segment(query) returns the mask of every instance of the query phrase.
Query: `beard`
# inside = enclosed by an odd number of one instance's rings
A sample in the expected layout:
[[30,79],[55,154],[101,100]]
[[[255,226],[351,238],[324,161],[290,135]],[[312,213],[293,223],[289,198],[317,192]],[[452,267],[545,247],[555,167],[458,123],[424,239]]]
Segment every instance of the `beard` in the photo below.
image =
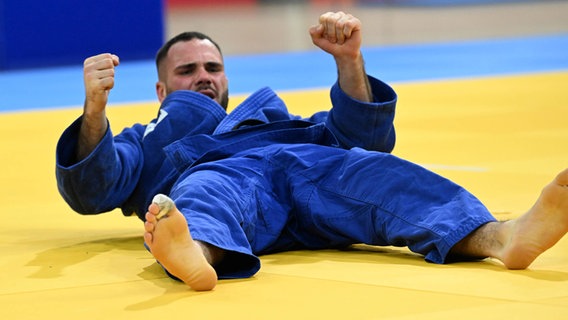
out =
[[229,98],[229,94],[228,89],[223,92],[221,96],[221,100],[218,102],[221,106],[226,111],[228,107]]

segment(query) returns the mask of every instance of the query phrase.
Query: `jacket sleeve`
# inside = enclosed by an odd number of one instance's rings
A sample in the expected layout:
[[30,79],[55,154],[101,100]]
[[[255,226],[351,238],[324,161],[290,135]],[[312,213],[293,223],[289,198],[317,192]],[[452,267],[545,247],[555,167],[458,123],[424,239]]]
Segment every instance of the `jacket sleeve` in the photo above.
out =
[[56,152],[56,179],[59,192],[72,209],[81,214],[95,214],[110,211],[121,206],[131,194],[137,184],[143,165],[143,152],[141,143],[144,127],[140,125],[125,129],[119,136],[113,137],[110,126],[102,140],[88,157],[77,162],[75,157],[81,119],[81,117],[65,130],[58,142]]
[[394,148],[396,137],[393,123],[394,119],[397,96],[394,90],[389,86],[381,81],[368,75],[374,101],[370,103],[361,102],[350,97],[340,88],[338,83],[335,83],[331,90],[330,94],[333,108],[328,112],[324,112],[313,115],[311,121],[325,121],[326,125],[333,133],[343,148],[359,147],[364,149],[385,152],[391,152]]

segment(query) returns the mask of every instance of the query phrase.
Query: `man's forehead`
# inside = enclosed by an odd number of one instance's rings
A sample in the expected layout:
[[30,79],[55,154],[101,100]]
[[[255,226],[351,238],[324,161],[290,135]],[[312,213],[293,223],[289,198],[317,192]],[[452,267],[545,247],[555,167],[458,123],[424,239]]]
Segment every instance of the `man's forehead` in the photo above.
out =
[[174,44],[170,49],[168,53],[168,58],[174,59],[184,57],[193,57],[197,58],[200,57],[215,58],[220,61],[222,60],[221,55],[218,49],[212,42],[207,39],[193,39],[189,41],[181,41]]

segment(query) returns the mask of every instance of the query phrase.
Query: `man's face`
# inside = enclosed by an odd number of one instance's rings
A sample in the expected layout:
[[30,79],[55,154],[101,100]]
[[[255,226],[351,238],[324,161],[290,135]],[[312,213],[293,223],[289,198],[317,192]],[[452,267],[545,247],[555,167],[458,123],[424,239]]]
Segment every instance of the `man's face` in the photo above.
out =
[[194,39],[190,41],[184,41],[175,43],[170,49],[167,56],[161,63],[159,73],[159,81],[156,86],[158,97],[161,103],[167,95],[176,90],[189,90],[201,93],[213,99],[226,109],[228,102],[228,81],[226,76],[222,57],[220,53],[213,43],[208,40]]

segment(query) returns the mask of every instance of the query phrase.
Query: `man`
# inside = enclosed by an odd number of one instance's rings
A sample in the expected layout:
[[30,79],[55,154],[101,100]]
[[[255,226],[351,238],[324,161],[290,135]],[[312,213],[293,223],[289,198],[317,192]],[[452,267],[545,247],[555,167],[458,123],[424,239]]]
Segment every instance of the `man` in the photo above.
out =
[[320,15],[319,24],[309,29],[314,44],[335,58],[339,79],[331,90],[332,109],[304,119],[289,114],[283,102],[268,87],[255,92],[233,111],[227,115],[228,83],[219,46],[201,33],[184,33],[170,40],[158,53],[156,61],[159,79],[156,89],[161,105],[158,116],[147,125],[136,124],[113,138],[105,114],[108,95],[114,84],[114,69],[119,63],[117,56],[104,54],[85,59],[84,71],[86,97],[83,115],[64,132],[57,147],[57,179],[60,193],[73,209],[84,214],[102,213],[120,207],[125,214],[136,213],[144,222],[144,240],[151,253],[168,272],[196,290],[211,290],[219,278],[251,277],[261,268],[258,255],[285,250],[339,248],[356,243],[403,246],[424,255],[429,262],[443,263],[460,258],[496,257],[509,269],[524,269],[568,232],[568,170],[563,171],[547,186],[534,206],[521,218],[499,223],[476,198],[457,185],[416,165],[390,155],[395,142],[393,123],[396,95],[390,87],[365,73],[361,51],[361,23],[356,17],[340,12]]

